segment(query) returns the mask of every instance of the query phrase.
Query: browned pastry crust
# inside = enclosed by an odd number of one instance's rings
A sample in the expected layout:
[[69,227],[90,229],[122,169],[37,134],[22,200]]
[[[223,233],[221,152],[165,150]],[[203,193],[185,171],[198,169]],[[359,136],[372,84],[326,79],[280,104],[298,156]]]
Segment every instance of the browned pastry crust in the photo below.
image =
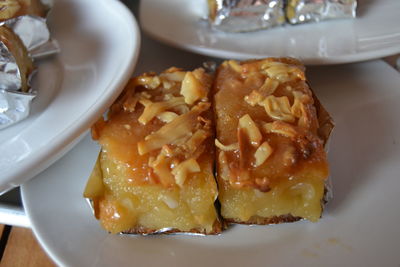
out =
[[212,232],[207,232],[204,230],[196,229],[192,229],[188,231],[182,231],[178,229],[171,229],[163,231],[160,231],[160,229],[150,229],[142,226],[134,228],[121,232],[121,234],[138,234],[143,235],[160,234],[164,234],[185,233],[189,234],[210,235],[216,235],[221,234],[221,233],[225,228],[226,230],[227,224],[223,221],[222,220],[219,222],[215,221]]
[[229,223],[241,224],[254,225],[254,224],[259,225],[276,224],[292,222],[298,221],[302,219],[301,217],[296,217],[290,214],[286,214],[288,215],[275,216],[268,218],[258,216],[254,216],[249,219],[250,220],[244,221],[236,221],[232,219],[226,219],[226,222]]

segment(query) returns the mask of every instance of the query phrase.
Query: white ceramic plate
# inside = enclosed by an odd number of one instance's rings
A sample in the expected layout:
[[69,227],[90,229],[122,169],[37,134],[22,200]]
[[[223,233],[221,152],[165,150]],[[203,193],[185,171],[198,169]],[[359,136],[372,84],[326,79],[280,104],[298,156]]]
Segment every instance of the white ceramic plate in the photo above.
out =
[[32,112],[29,118],[11,127],[0,131],[0,192],[6,191],[24,182],[46,168],[72,147],[79,137],[116,98],[131,75],[136,62],[140,43],[139,31],[135,19],[127,8],[117,0],[56,0],[49,19],[49,23],[53,36],[59,42],[61,49],[61,54],[47,61],[39,62],[39,72],[34,86],[38,91],[38,95],[33,104]]
[[295,26],[288,26],[248,33],[226,33],[211,30],[207,22],[202,19],[207,13],[205,0],[148,0],[141,1],[140,14],[141,27],[153,37],[169,44],[202,54],[218,57],[243,59],[273,56],[290,56],[302,59],[307,64],[331,64],[353,62],[377,58],[400,52],[400,0],[368,0],[358,1],[357,19],[329,21]]
[[328,206],[322,219],[317,223],[301,222],[270,226],[235,226],[219,236],[200,237],[196,236],[121,236],[108,234],[102,230],[82,196],[85,184],[97,157],[98,148],[88,135],[64,157],[34,179],[22,186],[22,194],[24,205],[36,236],[49,254],[58,264],[72,266],[264,266],[395,266],[400,263],[399,247],[400,233],[398,225],[400,218],[400,196],[398,192],[400,187],[400,123],[398,119],[400,92],[400,75],[383,61],[374,61],[369,63],[309,69],[309,77],[312,87],[337,122],[330,148],[330,160],[334,191],[334,199]]

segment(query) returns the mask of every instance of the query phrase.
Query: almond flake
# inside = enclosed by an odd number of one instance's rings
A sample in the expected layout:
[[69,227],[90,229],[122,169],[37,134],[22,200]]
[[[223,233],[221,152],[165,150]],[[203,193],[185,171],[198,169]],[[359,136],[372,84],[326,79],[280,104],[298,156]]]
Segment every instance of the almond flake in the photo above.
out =
[[269,157],[272,154],[273,150],[269,144],[268,142],[263,142],[257,149],[254,155],[255,159],[255,163],[254,166],[257,167],[263,164]]

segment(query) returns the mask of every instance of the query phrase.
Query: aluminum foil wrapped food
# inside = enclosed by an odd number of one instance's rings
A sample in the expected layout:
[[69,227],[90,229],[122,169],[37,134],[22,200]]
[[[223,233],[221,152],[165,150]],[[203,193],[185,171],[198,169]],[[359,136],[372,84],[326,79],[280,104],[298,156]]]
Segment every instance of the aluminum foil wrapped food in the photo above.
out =
[[212,26],[216,29],[229,32],[243,32],[264,29],[282,25],[286,23],[295,24],[331,19],[346,18],[355,18],[356,12],[357,0],[208,0],[209,16],[209,20]]
[[285,20],[283,8],[284,4],[284,0],[208,0],[209,10],[209,17],[212,24],[215,28],[223,31],[234,32],[252,31],[265,28],[269,28],[283,24]]
[[308,22],[317,22],[323,20],[342,18],[353,18],[356,16],[356,12],[357,0],[293,0],[288,0],[286,11],[286,16],[288,21],[292,24],[296,24]]
[[48,8],[42,4],[39,0],[8,0],[0,2],[0,129],[7,127],[25,118],[29,115],[31,103],[37,93],[30,86],[30,81],[35,72],[33,60],[45,56],[59,52],[58,44],[50,38],[50,34],[46,23],[46,19],[40,16],[45,16]]

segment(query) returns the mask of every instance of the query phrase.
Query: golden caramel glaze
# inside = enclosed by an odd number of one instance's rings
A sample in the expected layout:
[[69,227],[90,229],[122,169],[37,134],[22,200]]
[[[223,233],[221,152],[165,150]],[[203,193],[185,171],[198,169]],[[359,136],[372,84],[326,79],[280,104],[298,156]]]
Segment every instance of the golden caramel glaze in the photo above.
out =
[[46,15],[49,8],[43,4],[42,4],[41,0],[2,0],[0,3],[0,22],[9,19],[24,15],[32,15],[42,17]]
[[263,218],[267,221],[271,217],[289,216],[300,217],[315,221],[320,217],[322,210],[321,203],[324,193],[324,184],[328,174],[328,165],[324,148],[324,136],[320,136],[319,120],[312,92],[305,79],[304,68],[299,61],[288,58],[269,58],[269,59],[240,62],[231,60],[225,62],[219,67],[214,85],[214,106],[217,128],[217,172],[220,194],[219,199],[221,203],[223,217],[231,221],[246,222],[255,217]]
[[208,98],[212,79],[202,68],[189,72],[174,68],[170,68],[159,75],[147,73],[132,79],[123,92],[110,109],[106,119],[100,119],[92,128],[92,136],[102,147],[98,160],[85,190],[85,196],[93,200],[96,215],[105,229],[113,233],[119,232],[136,233],[150,233],[165,229],[171,232],[192,232],[208,234],[220,233],[221,227],[214,205],[218,193],[213,173],[214,151],[214,137],[212,127],[212,115]]
[[13,56],[18,66],[20,73],[19,73],[21,81],[21,89],[23,92],[27,92],[29,88],[28,83],[28,78],[31,73],[34,69],[33,63],[31,58],[29,57],[28,52],[21,40],[11,29],[6,26],[0,26],[0,41],[3,42]]

